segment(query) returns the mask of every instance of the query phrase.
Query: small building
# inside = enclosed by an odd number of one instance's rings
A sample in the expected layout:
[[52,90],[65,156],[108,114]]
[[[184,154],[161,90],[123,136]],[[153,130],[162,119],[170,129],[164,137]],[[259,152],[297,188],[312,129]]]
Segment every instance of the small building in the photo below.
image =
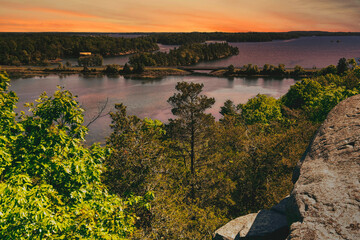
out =
[[91,56],[91,52],[80,52],[80,56]]

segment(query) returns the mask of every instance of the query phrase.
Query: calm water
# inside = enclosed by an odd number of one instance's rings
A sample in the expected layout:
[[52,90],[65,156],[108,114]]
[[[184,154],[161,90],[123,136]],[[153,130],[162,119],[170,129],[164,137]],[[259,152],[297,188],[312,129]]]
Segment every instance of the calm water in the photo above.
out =
[[[166,122],[169,118],[173,117],[167,99],[174,94],[176,83],[180,81],[204,83],[204,94],[217,100],[210,112],[217,118],[221,117],[219,113],[220,108],[227,99],[231,99],[236,103],[244,103],[250,98],[255,96],[259,93],[266,94],[277,98],[286,93],[291,85],[295,83],[295,79],[285,79],[281,80],[270,78],[236,78],[232,79],[202,76],[169,76],[159,80],[148,81],[126,79],[122,77],[87,77],[76,75],[72,75],[65,77],[51,75],[46,77],[23,78],[11,80],[11,90],[15,91],[19,97],[18,111],[27,110],[22,106],[26,102],[33,102],[44,90],[50,95],[55,91],[57,85],[62,86],[71,91],[74,95],[78,95],[78,100],[85,110],[85,125],[98,112],[98,108],[108,99],[107,111],[112,111],[115,103],[124,103],[128,108],[128,113],[136,115],[142,118],[148,117]],[[98,120],[90,126],[90,132],[87,138],[89,143],[96,141],[104,141],[104,138],[110,134],[110,120],[107,116]]]
[[207,67],[225,67],[231,64],[238,67],[249,63],[255,65],[255,64],[262,67],[266,63],[275,65],[282,64],[290,68],[299,65],[305,68],[311,68],[313,67],[322,68],[332,64],[336,65],[339,59],[343,57],[347,58],[360,58],[360,36],[344,36],[342,37],[305,37],[297,39],[281,41],[264,42],[254,43],[229,43],[233,46],[237,46],[239,50],[239,54],[225,59],[204,63],[200,63],[196,66]]

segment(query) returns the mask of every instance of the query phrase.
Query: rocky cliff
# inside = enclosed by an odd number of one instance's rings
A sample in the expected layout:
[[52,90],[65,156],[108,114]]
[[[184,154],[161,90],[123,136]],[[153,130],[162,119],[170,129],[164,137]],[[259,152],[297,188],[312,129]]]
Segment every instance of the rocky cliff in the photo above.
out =
[[291,240],[340,239],[360,239],[360,116],[360,94],[347,99],[336,106],[329,114],[327,118],[317,132],[307,150],[295,169],[293,177],[294,187],[291,195],[269,210],[262,210],[256,214],[252,214],[235,219],[216,231],[214,239],[224,239],[228,240],[239,239],[287,239]]

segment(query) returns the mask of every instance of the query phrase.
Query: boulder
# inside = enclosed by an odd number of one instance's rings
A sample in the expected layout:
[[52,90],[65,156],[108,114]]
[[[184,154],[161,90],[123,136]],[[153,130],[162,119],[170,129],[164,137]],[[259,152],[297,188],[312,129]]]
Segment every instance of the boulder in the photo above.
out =
[[241,240],[239,239],[274,240],[285,239],[288,234],[288,229],[289,231],[286,215],[286,208],[288,197],[269,210],[262,210],[257,213],[249,214],[235,219],[231,221],[216,231],[214,239],[217,240]]
[[304,156],[299,163],[295,171],[293,178],[295,182],[294,188],[291,194],[287,210],[288,218],[291,224],[290,230],[290,234],[287,239],[298,240],[330,239],[334,240],[339,239],[360,239],[360,126],[360,94],[347,99],[338,104],[329,114],[327,118],[317,132],[312,142],[309,146]]

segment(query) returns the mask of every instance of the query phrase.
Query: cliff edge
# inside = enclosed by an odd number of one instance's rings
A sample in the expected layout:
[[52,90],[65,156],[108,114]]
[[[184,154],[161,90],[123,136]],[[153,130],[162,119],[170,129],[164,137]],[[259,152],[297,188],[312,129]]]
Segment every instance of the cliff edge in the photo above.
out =
[[[295,184],[290,196],[285,199],[270,210],[262,210],[250,218],[245,216],[235,219],[216,231],[214,239],[272,239],[305,240],[328,239],[336,240],[345,239],[360,239],[360,107],[360,94],[347,99],[338,104],[328,115],[327,119],[318,130],[303,157],[299,162],[294,171],[293,180]],[[278,211],[275,209],[284,209],[285,205],[285,211]],[[242,225],[236,225],[237,221]],[[235,224],[236,227],[229,228]]]

